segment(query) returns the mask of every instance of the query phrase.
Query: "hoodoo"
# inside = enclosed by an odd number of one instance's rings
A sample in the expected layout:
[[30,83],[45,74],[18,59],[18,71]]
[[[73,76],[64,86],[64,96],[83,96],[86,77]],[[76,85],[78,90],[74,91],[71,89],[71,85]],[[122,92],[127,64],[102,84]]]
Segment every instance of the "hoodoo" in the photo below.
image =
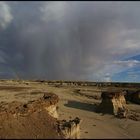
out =
[[124,91],[105,91],[107,92],[102,92],[101,96],[102,100],[102,101],[98,107],[97,111],[99,112],[113,114],[116,116],[121,117],[126,117],[127,110],[126,105],[126,101],[124,95],[127,93]]

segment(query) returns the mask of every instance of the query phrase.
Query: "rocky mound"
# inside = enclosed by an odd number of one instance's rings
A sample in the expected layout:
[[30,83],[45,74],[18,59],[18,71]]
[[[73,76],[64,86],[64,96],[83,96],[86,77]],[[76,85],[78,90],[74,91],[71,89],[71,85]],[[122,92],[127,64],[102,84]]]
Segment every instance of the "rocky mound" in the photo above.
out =
[[58,134],[57,125],[57,119],[54,118],[49,115],[48,107],[55,106],[57,106],[56,105],[58,101],[58,96],[54,95],[56,94],[49,93],[45,93],[43,97],[37,100],[28,102],[29,103],[25,104],[16,101],[9,103],[1,102],[0,105],[0,138],[6,139],[11,138],[9,139],[15,138],[13,139],[32,138],[30,139],[39,138],[45,138],[49,139],[54,138],[60,139],[58,138],[63,138],[62,136]]
[[[101,97],[102,97],[102,101],[98,107],[97,110],[97,112],[107,113],[112,114],[119,118],[125,118],[130,119],[135,121],[139,121],[140,120],[140,116],[139,113],[133,112],[133,111],[128,109],[126,106],[126,102],[125,97],[126,97],[128,93],[125,91],[109,91],[107,92],[102,92]],[[130,98],[130,94],[131,95],[130,93],[128,97]],[[134,94],[131,96],[135,96]]]
[[97,109],[98,112],[113,114],[116,116],[120,117],[123,118],[121,117],[126,117],[127,110],[126,106],[126,102],[124,96],[127,93],[123,91],[108,91],[106,92],[102,92],[101,96],[102,100],[102,101]]
[[72,138],[79,138],[80,129],[79,128],[80,119],[78,118],[68,121],[61,121],[57,120],[58,116],[57,109],[57,104],[59,99],[58,96],[52,93],[45,93],[43,97],[42,97],[37,100],[30,101],[27,103],[23,103],[15,101],[11,102],[12,103],[1,102],[0,105],[0,138],[3,139],[53,139]]

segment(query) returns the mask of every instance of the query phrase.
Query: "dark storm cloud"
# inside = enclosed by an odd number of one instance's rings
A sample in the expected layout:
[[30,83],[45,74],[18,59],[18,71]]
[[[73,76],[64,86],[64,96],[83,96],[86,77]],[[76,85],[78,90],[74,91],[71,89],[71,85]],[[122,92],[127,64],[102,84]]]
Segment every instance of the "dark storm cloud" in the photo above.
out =
[[0,55],[0,62],[11,68],[22,78],[29,78],[27,79],[36,78],[53,79],[76,80],[105,80],[101,78],[112,71],[107,67],[114,61],[132,54],[134,55],[140,51],[139,44],[139,39],[140,32],[139,28],[140,22],[139,14],[140,12],[139,8],[140,4],[139,2],[13,2],[5,2],[11,9],[9,14],[13,17],[8,23],[5,29],[0,30],[0,52],[6,55]]

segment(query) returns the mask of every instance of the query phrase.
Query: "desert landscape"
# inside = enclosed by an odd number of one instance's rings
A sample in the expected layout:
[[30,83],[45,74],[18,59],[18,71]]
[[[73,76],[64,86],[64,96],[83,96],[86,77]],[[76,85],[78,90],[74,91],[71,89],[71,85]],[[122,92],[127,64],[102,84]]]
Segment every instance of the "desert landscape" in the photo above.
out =
[[140,139],[140,48],[140,2],[110,1],[107,2],[103,1],[38,1],[1,1],[0,4],[0,139],[110,139]]
[[0,138],[42,138],[63,139],[72,138],[77,139],[82,138],[87,139],[94,138],[92,139],[105,138],[140,138],[139,127],[140,129],[140,87],[138,83],[101,83],[91,82],[69,81],[52,81],[36,80],[32,81],[18,80],[0,80]]

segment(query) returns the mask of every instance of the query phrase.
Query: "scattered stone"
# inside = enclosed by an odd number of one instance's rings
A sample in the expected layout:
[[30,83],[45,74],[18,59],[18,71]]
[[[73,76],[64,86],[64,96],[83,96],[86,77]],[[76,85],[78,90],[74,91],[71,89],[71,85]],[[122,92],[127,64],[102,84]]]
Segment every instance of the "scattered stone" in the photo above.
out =
[[71,120],[68,121],[64,120],[58,122],[58,132],[66,139],[79,139],[80,137],[80,126],[79,126],[81,121],[77,116],[75,119]]
[[127,116],[127,112],[126,108],[120,108],[119,106],[118,111],[116,117],[120,118],[120,119],[128,117]]
[[128,115],[127,114],[127,118],[135,121],[140,121],[140,115],[135,112],[130,111]]

